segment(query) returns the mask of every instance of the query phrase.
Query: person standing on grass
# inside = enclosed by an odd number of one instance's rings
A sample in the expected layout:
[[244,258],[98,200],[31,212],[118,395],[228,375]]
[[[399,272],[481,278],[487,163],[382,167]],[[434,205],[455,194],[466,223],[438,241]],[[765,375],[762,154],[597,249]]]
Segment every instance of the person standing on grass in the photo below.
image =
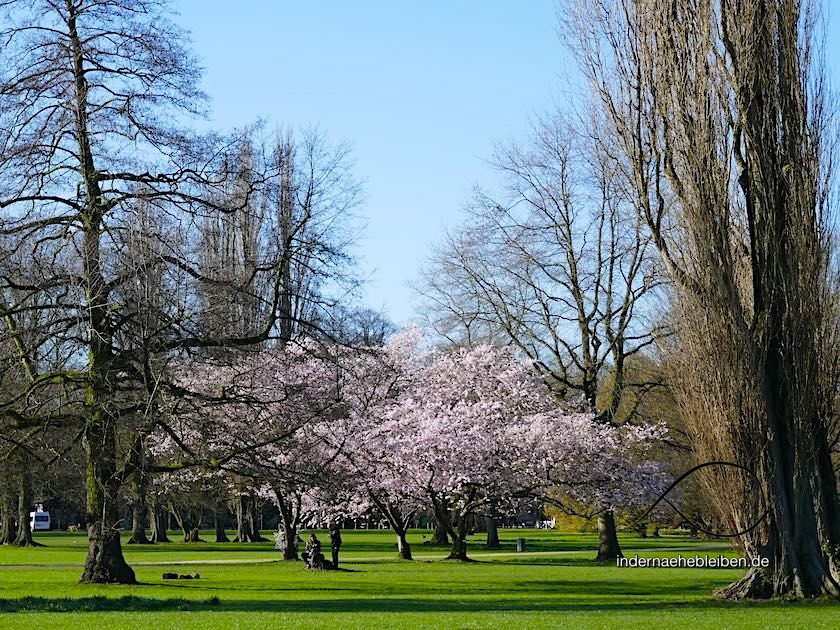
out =
[[333,568],[337,569],[339,562],[339,551],[342,541],[339,524],[336,522],[332,522],[329,531],[331,541],[332,559]]

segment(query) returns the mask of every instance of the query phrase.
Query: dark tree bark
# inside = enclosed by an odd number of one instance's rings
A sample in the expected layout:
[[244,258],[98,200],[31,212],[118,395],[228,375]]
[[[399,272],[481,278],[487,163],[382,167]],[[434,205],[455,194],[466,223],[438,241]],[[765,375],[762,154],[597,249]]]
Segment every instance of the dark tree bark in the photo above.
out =
[[466,542],[466,538],[469,532],[471,523],[472,515],[469,510],[457,512],[449,509],[445,500],[440,500],[433,497],[432,500],[435,516],[438,521],[444,528],[451,540],[451,549],[447,559],[463,561],[470,561],[467,555]]
[[283,532],[285,543],[285,548],[283,549],[284,559],[290,561],[299,559],[298,538],[298,530],[300,523],[300,508],[301,504],[299,496],[288,497],[276,488],[274,489],[281,518],[281,525]]
[[235,501],[235,511],[237,530],[237,534],[233,542],[253,542],[247,518],[247,496],[243,494],[237,494]]
[[181,532],[183,542],[189,542],[189,531],[186,520],[184,518],[179,508],[177,508],[171,500],[168,503],[168,513],[174,518],[177,525]]
[[230,540],[225,531],[224,524],[224,514],[221,512],[222,508],[217,505],[214,509],[214,518],[215,542],[220,543],[228,543]]
[[599,515],[597,524],[598,528],[599,542],[598,554],[596,560],[602,562],[609,561],[613,561],[618,558],[623,557],[617,537],[615,518],[613,511],[609,510]]
[[447,557],[447,559],[457,560],[466,562],[471,560],[467,557],[466,539],[468,532],[468,517],[459,516],[452,520],[450,535],[452,541],[450,553]]
[[261,536],[257,526],[258,520],[254,498],[247,494],[239,494],[236,498],[235,503],[235,507],[237,526],[237,535],[234,542],[264,542],[266,539]]
[[194,507],[188,510],[188,524],[189,528],[188,537],[188,542],[206,542],[200,538],[200,530],[202,526],[203,508],[201,507]]
[[51,527],[59,531],[66,529],[65,525],[64,514],[64,510],[60,507],[52,507],[49,509],[51,518]]
[[120,531],[115,528],[107,529],[102,527],[102,521],[88,524],[88,533],[89,541],[88,556],[80,583],[111,583],[132,584],[137,582],[133,569],[125,562],[120,543]]
[[236,519],[236,535],[233,542],[250,542],[250,535],[247,527],[245,497],[243,494],[237,494],[234,500],[234,511]]
[[13,544],[20,547],[38,546],[33,539],[29,514],[32,501],[31,470],[28,458],[24,455],[20,460],[18,479],[17,532]]
[[254,495],[248,495],[246,513],[246,520],[250,542],[265,542],[268,540],[262,536],[259,528],[260,520],[260,506]]
[[145,527],[145,521],[147,516],[146,491],[146,486],[145,473],[140,469],[138,469],[132,479],[131,484],[132,510],[132,525],[131,536],[127,543],[130,544],[151,544],[152,541],[147,537]]
[[11,498],[3,483],[0,487],[0,519],[2,519],[2,523],[0,523],[0,545],[13,543],[15,538],[16,529],[16,506],[13,506]]
[[299,553],[297,537],[297,526],[292,524],[290,521],[283,520],[282,524],[285,542],[285,547],[283,550],[284,560],[299,560]]
[[[132,584],[136,583],[135,573],[125,561],[121,548],[120,531],[117,525],[120,519],[116,509],[116,501],[120,483],[117,478],[116,463],[116,441],[114,419],[103,410],[97,410],[92,413],[84,433],[84,445],[86,452],[86,511],[85,518],[88,534],[88,555],[80,583],[115,583]],[[98,394],[91,390],[90,399],[98,399]]]
[[435,526],[433,535],[431,539],[431,544],[436,545],[448,545],[450,542],[446,527],[437,519]]
[[492,549],[501,547],[498,533],[498,529],[496,519],[490,516],[485,519],[487,534],[486,547]]
[[411,547],[407,540],[407,530],[402,529],[396,532],[397,537],[398,557],[403,560],[411,560],[413,559]]
[[151,532],[151,543],[166,543],[171,542],[167,534],[167,528],[168,514],[164,511],[162,511],[155,498],[151,503],[149,508]]
[[169,505],[169,510],[181,530],[183,538],[183,542],[187,543],[194,542],[205,542],[200,539],[199,534],[201,523],[201,514],[200,510],[195,510],[191,508],[186,510],[186,516],[170,502]]

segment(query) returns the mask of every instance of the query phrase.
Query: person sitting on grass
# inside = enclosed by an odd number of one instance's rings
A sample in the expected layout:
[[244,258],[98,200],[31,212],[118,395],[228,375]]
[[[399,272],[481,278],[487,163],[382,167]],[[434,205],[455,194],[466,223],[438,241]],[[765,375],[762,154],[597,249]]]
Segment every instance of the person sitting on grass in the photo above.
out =
[[307,567],[311,569],[333,569],[332,564],[326,560],[324,556],[321,552],[321,544],[316,535],[312,533],[309,538],[305,551],[302,553],[302,557]]

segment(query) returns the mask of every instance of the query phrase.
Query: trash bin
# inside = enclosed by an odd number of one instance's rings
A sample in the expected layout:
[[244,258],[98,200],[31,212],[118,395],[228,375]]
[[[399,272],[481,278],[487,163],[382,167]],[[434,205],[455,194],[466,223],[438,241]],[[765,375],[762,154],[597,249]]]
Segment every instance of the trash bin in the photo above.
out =
[[524,552],[526,548],[526,542],[525,538],[516,538],[516,551],[519,552]]

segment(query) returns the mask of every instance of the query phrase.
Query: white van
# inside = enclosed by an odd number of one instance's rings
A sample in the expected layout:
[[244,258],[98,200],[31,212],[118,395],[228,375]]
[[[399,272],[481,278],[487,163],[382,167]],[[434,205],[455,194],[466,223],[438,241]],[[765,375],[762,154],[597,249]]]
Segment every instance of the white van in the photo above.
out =
[[36,511],[30,512],[30,526],[32,531],[39,530],[49,530],[51,527],[51,520],[49,512],[43,510],[42,506],[38,505]]

